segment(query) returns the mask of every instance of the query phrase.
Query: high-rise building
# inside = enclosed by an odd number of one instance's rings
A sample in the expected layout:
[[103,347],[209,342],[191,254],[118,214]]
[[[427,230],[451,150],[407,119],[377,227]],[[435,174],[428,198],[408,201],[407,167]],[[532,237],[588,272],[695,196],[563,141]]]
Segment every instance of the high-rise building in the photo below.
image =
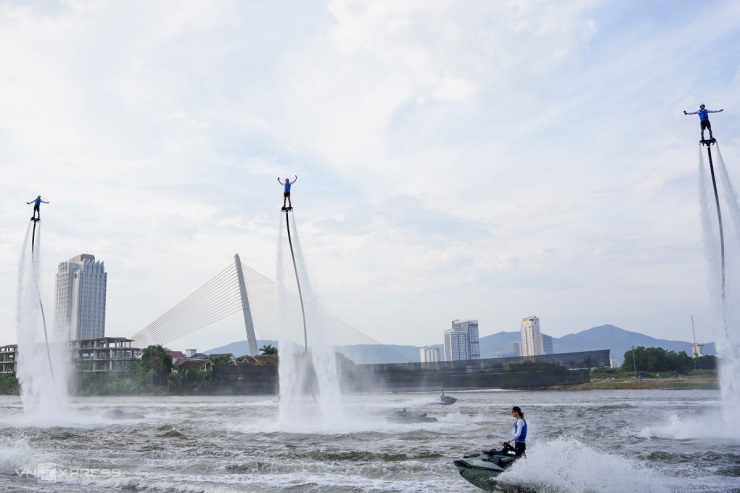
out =
[[540,329],[539,319],[536,315],[522,319],[521,330],[521,350],[522,356],[529,356],[542,355],[543,353],[542,340]]
[[104,262],[96,261],[94,255],[82,254],[59,264],[56,280],[55,307],[55,318],[54,327],[59,335],[65,335],[70,340],[101,338],[105,337],[105,326],[107,275],[104,268]]
[[448,361],[480,359],[480,351],[478,325],[477,320],[471,320],[465,321],[453,320],[451,329],[445,330],[445,359]]
[[420,359],[421,363],[427,363],[436,362],[440,361],[440,354],[439,349],[437,345],[430,345],[428,346],[420,347]]
[[541,334],[542,340],[542,344],[543,354],[554,354],[553,337],[545,334]]
[[512,350],[514,355],[517,356],[521,356],[521,345],[519,342],[516,342],[512,343]]

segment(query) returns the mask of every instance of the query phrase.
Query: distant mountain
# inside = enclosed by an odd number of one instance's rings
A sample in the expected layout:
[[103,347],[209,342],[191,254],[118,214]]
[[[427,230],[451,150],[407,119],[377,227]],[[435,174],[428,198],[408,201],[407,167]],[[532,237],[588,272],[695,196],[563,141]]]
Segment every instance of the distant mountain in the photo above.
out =
[[[344,354],[358,364],[367,363],[378,363],[378,357],[385,357],[382,362],[420,362],[419,348],[415,346],[405,345],[379,345],[363,345],[341,346],[337,348],[340,353]],[[219,347],[203,351],[204,354],[219,354],[230,353],[237,357],[248,354],[248,344],[247,339],[235,342]],[[257,340],[257,345],[258,349],[266,345],[271,345],[279,349],[279,342],[271,340]]]
[[[685,351],[688,355],[692,355],[692,342],[657,339],[640,333],[628,331],[612,325],[603,325],[576,333],[553,339],[553,348],[555,353],[577,352],[604,349],[610,349],[610,358],[622,361],[624,354],[633,347],[659,347],[669,351]],[[379,355],[385,356],[387,362],[420,362],[419,347],[407,345],[390,345],[366,345],[340,346],[338,350],[357,363],[376,363]],[[513,356],[513,342],[520,342],[520,331],[501,332],[479,338],[481,358],[492,358]],[[223,346],[204,351],[207,354],[231,353],[238,357],[247,354],[247,340],[242,340]],[[264,340],[257,340],[258,349],[268,344],[279,348],[278,341]],[[704,354],[716,354],[715,343],[704,344]],[[440,355],[444,354],[443,345],[439,345]]]
[[501,332],[479,338],[481,358],[491,358],[517,356],[513,352],[513,343],[521,341],[520,332],[516,331],[517,332]]
[[[232,354],[236,357],[245,356],[248,352],[248,343],[246,339],[244,340],[235,342],[219,347],[204,351],[202,352],[209,355],[214,354]],[[274,347],[278,347],[278,342],[270,340],[257,340],[257,349],[261,348],[266,345],[271,345]]]
[[[669,351],[685,351],[688,355],[692,355],[692,343],[688,342],[657,339],[640,333],[628,331],[612,325],[603,325],[558,338],[553,337],[553,349],[555,353],[577,352],[602,349],[610,349],[610,359],[622,360],[625,353],[633,347],[659,347]],[[497,358],[497,350],[502,357],[511,354],[513,343],[520,341],[520,332],[501,332],[480,338],[481,358]],[[716,354],[714,342],[704,345],[704,354]]]
[[[574,352],[595,349],[610,349],[610,355],[612,359],[622,360],[625,353],[633,347],[643,346],[648,347],[659,347],[669,351],[684,351],[691,357],[693,343],[689,342],[658,339],[639,333],[628,331],[612,325],[603,325],[572,334],[567,335],[560,338],[553,338],[554,352]],[[716,354],[715,343],[709,343],[704,346],[704,354]]]

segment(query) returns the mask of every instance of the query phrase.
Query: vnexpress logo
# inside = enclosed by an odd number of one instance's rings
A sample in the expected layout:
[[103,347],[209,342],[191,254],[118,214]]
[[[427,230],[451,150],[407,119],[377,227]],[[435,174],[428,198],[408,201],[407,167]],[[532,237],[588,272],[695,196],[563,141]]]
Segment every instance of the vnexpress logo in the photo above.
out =
[[55,463],[39,463],[36,471],[36,475],[38,482],[44,482],[55,483],[57,478],[57,472]]
[[35,469],[16,469],[16,472],[19,477],[35,477],[38,482],[53,483],[66,480],[83,478],[87,479],[94,478],[118,478],[122,477],[122,473],[120,469],[98,468],[61,467],[54,463],[39,463]]

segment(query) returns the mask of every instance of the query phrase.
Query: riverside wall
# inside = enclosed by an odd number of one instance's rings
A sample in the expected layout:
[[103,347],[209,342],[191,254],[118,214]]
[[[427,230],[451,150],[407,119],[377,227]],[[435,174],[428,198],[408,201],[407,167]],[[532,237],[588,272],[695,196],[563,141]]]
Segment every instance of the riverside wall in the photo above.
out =
[[[339,364],[342,391],[359,393],[381,391],[394,392],[466,390],[496,388],[507,389],[533,389],[590,383],[590,369],[609,365],[609,350],[592,351],[512,358],[503,358],[427,363],[356,365],[345,362]],[[278,365],[268,365],[238,364],[234,365],[217,365],[214,369],[214,378],[218,379],[221,385],[238,394],[276,394],[279,390]]]

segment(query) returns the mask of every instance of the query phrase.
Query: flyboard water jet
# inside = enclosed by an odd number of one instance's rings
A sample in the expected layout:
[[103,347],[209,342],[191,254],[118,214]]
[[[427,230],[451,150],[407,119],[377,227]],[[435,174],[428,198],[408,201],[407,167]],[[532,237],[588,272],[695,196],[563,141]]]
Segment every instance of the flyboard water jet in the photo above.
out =
[[[27,203],[28,204],[34,203],[34,208],[33,215],[30,220],[32,224],[31,233],[31,261],[33,292],[38,301],[39,310],[41,315],[44,336],[45,348],[50,376],[54,388],[57,388],[57,380],[54,371],[53,359],[51,353],[44,307],[40,291],[39,281],[39,253],[41,232],[40,217],[40,203],[48,204],[49,202],[43,201],[39,195],[35,200]],[[63,409],[59,395],[56,393],[56,401],[60,409]]]
[[[306,316],[304,303],[300,280],[294,250],[290,227],[290,218],[289,213],[292,212],[292,206],[283,206],[281,210],[285,213],[286,229],[293,267],[300,301],[304,339],[304,354],[307,358],[308,353]],[[311,388],[311,394],[316,405],[320,408],[313,388]],[[289,200],[289,191],[287,197]]]
[[[720,112],[724,110],[708,110],[701,104],[699,110],[688,114],[698,114],[701,125],[701,136],[699,151],[699,188],[705,252],[710,269],[709,284],[711,297],[714,302],[716,315],[721,314],[721,323],[718,316],[717,324],[722,324],[722,330],[717,332],[718,371],[722,401],[721,409],[728,431],[740,437],[740,430],[737,426],[736,416],[740,405],[740,347],[737,343],[737,328],[740,324],[740,310],[730,302],[737,297],[740,286],[740,271],[738,262],[740,249],[740,203],[724,162],[718,140],[714,138],[708,114]],[[714,195],[714,206],[709,193],[709,177],[711,177],[711,188]],[[710,165],[706,168],[704,160],[704,147]],[[709,134],[708,139],[703,135],[707,129]],[[716,214],[716,224],[712,217]]]
[[37,279],[38,266],[37,265],[35,251],[35,242],[36,226],[39,225],[39,236],[40,234],[40,219],[32,219],[33,223],[32,244],[32,264],[34,272],[33,277],[39,304],[43,325],[47,357],[49,365],[50,374],[56,387],[56,381],[54,373],[51,355],[50,351],[48,334],[44,308]]
[[711,149],[712,144],[717,144],[717,140],[712,137],[709,139],[704,139],[700,140],[700,145],[706,147],[713,190],[718,223],[720,244],[721,278],[721,292],[722,318],[725,335],[729,336],[728,322],[726,300],[726,272],[725,249],[724,230],[718,191],[715,174]]

